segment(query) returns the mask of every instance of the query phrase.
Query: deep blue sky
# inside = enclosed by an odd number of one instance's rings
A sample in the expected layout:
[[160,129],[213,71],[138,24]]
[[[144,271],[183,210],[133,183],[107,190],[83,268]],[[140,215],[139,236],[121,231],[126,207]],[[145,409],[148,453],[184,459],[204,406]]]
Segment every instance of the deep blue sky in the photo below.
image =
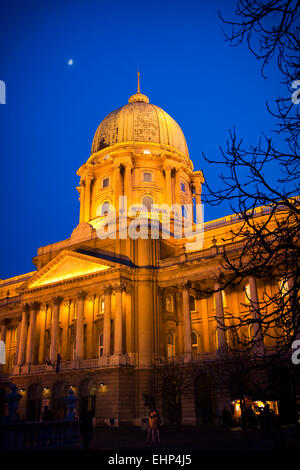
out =
[[[225,17],[232,17],[235,4],[234,0],[208,0],[113,1],[92,0],[70,1],[11,1],[0,4],[0,79],[7,83],[7,105],[0,105],[1,205],[0,279],[35,269],[31,260],[36,254],[37,248],[69,237],[79,218],[78,184],[77,169],[88,159],[94,132],[101,121],[110,111],[127,103],[128,97],[136,91],[136,70],[141,69],[141,91],[148,95],[151,102],[163,108],[178,122],[184,132],[195,169],[202,169],[206,178],[211,182],[215,180],[219,168],[209,167],[201,155],[203,151],[210,157],[217,158],[219,154],[218,146],[225,143],[229,129],[235,126],[248,143],[256,142],[260,133],[272,129],[273,123],[265,107],[265,102],[274,100],[281,91],[280,78],[276,68],[269,70],[269,80],[262,80],[258,63],[245,46],[233,49],[224,39],[217,13],[220,9]],[[213,208],[205,207],[205,220],[221,217],[228,212],[228,208]],[[71,68],[67,63],[69,58],[75,61]]]

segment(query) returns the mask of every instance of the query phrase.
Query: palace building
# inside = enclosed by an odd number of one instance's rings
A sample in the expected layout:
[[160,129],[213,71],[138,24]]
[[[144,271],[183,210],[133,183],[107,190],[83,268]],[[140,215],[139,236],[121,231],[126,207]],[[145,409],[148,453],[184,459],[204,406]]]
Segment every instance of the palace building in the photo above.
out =
[[[224,405],[237,399],[227,375],[221,381],[222,355],[228,339],[220,323],[228,311],[239,312],[250,298],[257,301],[263,290],[277,288],[251,276],[237,287],[231,287],[208,296],[199,294],[204,288],[217,287],[223,246],[231,243],[230,250],[239,250],[239,244],[230,242],[230,230],[240,222],[235,215],[204,223],[204,242],[197,250],[183,238],[174,237],[174,216],[171,222],[170,237],[120,236],[121,228],[120,213],[124,208],[121,196],[126,196],[127,207],[142,204],[146,207],[144,234],[149,232],[149,223],[154,205],[178,206],[183,208],[179,218],[185,218],[184,207],[201,204],[201,189],[204,179],[202,172],[194,170],[184,135],[178,124],[161,108],[150,103],[148,97],[141,93],[138,85],[138,92],[131,96],[127,104],[110,113],[98,126],[92,144],[91,155],[78,171],[80,182],[78,187],[80,206],[79,224],[71,231],[68,239],[39,248],[33,262],[36,267],[34,271],[0,281],[0,308],[1,338],[6,344],[6,363],[1,366],[0,387],[6,389],[12,381],[22,393],[19,411],[21,418],[31,421],[39,420],[44,406],[48,405],[57,421],[65,417],[65,398],[71,386],[78,397],[79,409],[85,401],[92,410],[98,425],[140,425],[147,409],[144,402],[154,401],[164,423],[179,422],[194,425],[207,422],[217,422]],[[191,386],[182,386],[179,394],[168,381],[168,364],[180,374],[185,367],[192,375]],[[116,212],[115,237],[99,236],[99,229],[111,212],[112,207]],[[125,228],[132,222],[133,218],[129,211],[125,218]],[[276,412],[279,398],[270,403]],[[194,219],[194,208],[190,217]]]

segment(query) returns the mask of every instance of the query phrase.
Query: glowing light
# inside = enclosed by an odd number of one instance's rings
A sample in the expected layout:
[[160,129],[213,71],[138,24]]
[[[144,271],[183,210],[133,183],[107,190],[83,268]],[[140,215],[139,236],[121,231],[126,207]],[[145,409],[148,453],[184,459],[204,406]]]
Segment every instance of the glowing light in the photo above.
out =
[[71,66],[72,66],[74,62],[72,58],[71,57],[68,61],[68,65]]
[[149,155],[152,153],[148,150],[144,150],[144,154],[149,154]]

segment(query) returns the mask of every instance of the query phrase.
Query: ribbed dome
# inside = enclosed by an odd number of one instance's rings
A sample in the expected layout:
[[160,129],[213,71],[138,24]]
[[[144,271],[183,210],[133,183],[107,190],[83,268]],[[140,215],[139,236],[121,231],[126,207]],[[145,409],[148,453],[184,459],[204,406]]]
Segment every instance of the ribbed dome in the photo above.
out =
[[179,126],[172,117],[159,107],[149,103],[148,97],[138,92],[129,98],[129,103],[111,112],[100,124],[94,136],[92,147],[92,154],[102,149],[118,143],[127,142],[153,142],[168,145],[188,156],[188,150],[184,135]]

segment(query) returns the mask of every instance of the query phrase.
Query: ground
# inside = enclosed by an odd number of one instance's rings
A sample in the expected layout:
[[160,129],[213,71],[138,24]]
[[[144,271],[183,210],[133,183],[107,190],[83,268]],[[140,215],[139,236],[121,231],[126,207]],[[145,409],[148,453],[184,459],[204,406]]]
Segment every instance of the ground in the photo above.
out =
[[[165,449],[188,450],[209,450],[232,451],[237,450],[241,451],[258,450],[275,450],[279,447],[276,441],[273,439],[264,438],[258,431],[250,430],[244,431],[240,429],[227,431],[225,428],[218,426],[195,427],[172,428],[164,427],[160,429],[161,443],[146,443],[146,432],[142,431],[138,428],[128,428],[124,427],[116,428],[96,428],[94,431],[94,437],[91,445],[91,449],[113,450],[127,450],[131,449],[142,450],[151,450],[160,451]],[[292,449],[300,449],[300,428],[285,428],[283,433],[285,444],[285,448]]]

